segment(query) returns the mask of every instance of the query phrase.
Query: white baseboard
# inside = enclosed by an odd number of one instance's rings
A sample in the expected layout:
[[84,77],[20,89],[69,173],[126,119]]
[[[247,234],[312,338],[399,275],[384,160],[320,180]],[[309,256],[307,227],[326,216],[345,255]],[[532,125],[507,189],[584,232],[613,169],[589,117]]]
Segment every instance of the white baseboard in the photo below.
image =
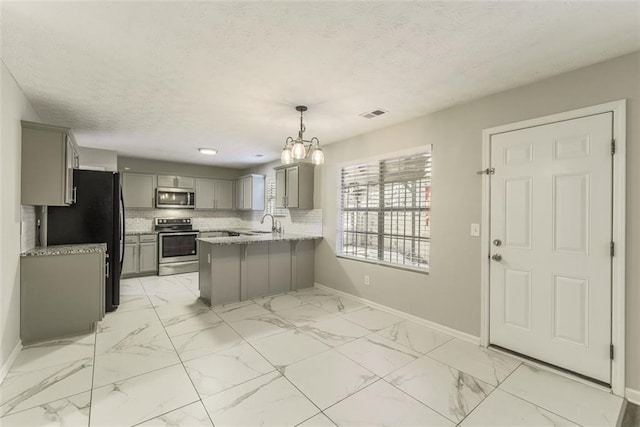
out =
[[18,342],[11,353],[9,357],[0,369],[0,384],[2,382],[12,366],[23,347],[21,341]]
[[640,390],[630,389],[632,388],[626,388],[625,393],[625,395],[628,401],[637,405],[640,405]]
[[315,283],[314,287],[357,301],[406,319],[452,336],[477,345],[480,345],[480,337],[469,334],[422,318],[366,299],[317,283]]

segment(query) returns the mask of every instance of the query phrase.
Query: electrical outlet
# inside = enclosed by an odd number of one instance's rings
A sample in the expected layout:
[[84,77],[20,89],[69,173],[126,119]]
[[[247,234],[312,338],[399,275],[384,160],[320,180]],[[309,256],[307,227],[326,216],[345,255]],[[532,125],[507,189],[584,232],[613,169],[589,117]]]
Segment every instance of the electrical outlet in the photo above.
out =
[[471,227],[470,235],[474,237],[479,237],[480,235],[480,224],[474,223],[473,224],[472,222]]
[[364,285],[369,286],[370,284],[370,279],[368,275],[365,275],[364,278]]

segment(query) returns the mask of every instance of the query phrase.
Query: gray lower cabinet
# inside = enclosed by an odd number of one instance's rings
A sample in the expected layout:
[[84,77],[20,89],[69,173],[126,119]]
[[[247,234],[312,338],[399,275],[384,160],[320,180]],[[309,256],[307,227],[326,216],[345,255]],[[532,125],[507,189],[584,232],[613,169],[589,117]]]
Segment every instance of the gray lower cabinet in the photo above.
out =
[[291,246],[292,242],[269,242],[269,267],[268,271],[269,283],[269,294],[273,294],[287,292],[291,290]]
[[35,256],[26,256],[21,258],[21,304],[20,309],[21,323],[20,332],[22,343],[26,345],[39,341],[80,334],[92,331],[96,322],[104,318],[105,272],[106,253],[102,252]]
[[200,274],[199,279],[201,297],[209,302],[213,306],[240,301],[241,297],[240,293],[241,283],[240,273],[241,269],[241,253],[242,245],[213,245],[200,242],[199,247]]
[[148,234],[150,235],[130,236],[125,236],[125,248],[123,260],[123,264],[121,273],[123,277],[127,277],[136,275],[153,274],[157,273],[158,269],[158,243],[156,234]]
[[269,270],[269,242],[263,243],[256,243],[248,245],[243,245],[243,260],[241,273],[242,277],[242,290],[243,292],[242,299],[251,299],[269,294],[269,275],[267,274]]
[[139,263],[138,258],[139,242],[137,236],[125,236],[123,263],[121,273],[122,276],[137,274],[138,270]]
[[122,173],[122,186],[125,209],[150,209],[154,207],[155,201],[156,175],[137,173]]
[[139,273],[154,273],[158,271],[158,250],[157,235],[153,235],[153,241],[146,241],[142,240],[148,236],[140,236],[139,253]]
[[292,242],[292,272],[291,276],[292,280],[292,290],[296,290],[308,288],[314,286],[315,279],[315,244],[313,240],[300,240]]
[[213,306],[311,287],[314,285],[314,254],[315,246],[313,240],[301,240],[299,241],[275,241],[244,244],[217,245],[206,242],[199,241],[199,286],[201,297]]

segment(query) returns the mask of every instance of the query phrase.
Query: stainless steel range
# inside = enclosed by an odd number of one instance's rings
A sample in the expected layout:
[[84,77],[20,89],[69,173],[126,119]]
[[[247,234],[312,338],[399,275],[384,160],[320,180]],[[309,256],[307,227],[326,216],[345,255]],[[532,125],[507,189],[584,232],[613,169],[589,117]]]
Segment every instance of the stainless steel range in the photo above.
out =
[[159,265],[158,272],[159,276],[198,271],[198,263],[197,244],[198,230],[193,230],[191,218],[154,218],[155,229],[158,233],[159,241],[159,252],[158,259]]

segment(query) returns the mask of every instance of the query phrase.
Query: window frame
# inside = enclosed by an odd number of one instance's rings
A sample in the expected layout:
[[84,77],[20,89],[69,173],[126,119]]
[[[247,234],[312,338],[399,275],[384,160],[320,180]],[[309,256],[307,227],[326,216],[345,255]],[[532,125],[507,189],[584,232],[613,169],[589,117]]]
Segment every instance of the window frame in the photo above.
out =
[[[426,268],[386,261],[379,258],[366,258],[343,253],[343,239],[344,235],[343,224],[343,212],[342,199],[343,195],[342,188],[342,177],[343,169],[347,167],[390,160],[400,157],[426,153],[433,154],[433,145],[429,144],[409,149],[391,152],[369,157],[345,162],[337,164],[337,211],[336,244],[335,250],[337,258],[341,258],[361,262],[409,271],[429,275],[431,267],[430,251]],[[389,233],[384,233],[384,223],[378,222],[378,233],[373,234],[380,240],[384,241],[385,236]],[[379,181],[380,191],[382,197],[384,194],[384,185],[383,181]],[[394,212],[408,212],[406,208],[390,211]],[[429,246],[431,241],[430,230],[427,240]],[[384,209],[378,208],[375,212],[384,212]],[[431,214],[431,205],[429,204],[427,211]],[[384,247],[378,246],[380,251],[384,251]],[[431,185],[432,176],[429,184]]]

